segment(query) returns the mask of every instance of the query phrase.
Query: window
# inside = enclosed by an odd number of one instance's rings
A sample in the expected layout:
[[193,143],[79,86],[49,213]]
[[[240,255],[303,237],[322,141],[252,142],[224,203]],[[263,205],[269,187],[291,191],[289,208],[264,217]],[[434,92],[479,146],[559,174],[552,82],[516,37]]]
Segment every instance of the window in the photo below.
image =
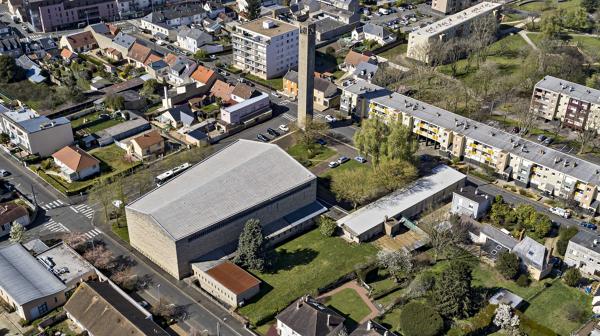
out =
[[46,303],[44,303],[38,306],[38,311],[40,315],[42,315],[48,312],[48,308]]

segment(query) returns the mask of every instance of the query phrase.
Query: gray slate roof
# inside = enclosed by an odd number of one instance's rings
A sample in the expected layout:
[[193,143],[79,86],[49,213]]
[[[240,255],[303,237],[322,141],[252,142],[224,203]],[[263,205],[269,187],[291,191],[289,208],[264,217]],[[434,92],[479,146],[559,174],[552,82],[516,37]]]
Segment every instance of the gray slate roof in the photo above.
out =
[[[600,186],[600,165],[569,155],[548,147],[506,132],[501,130],[415,99],[398,93],[393,93],[390,95],[374,98],[374,101],[387,107],[401,111],[430,123],[464,135],[481,143],[501,149],[542,166],[550,168],[576,178],[584,182]],[[515,143],[520,145],[515,147]],[[554,161],[558,158],[558,162]]]
[[600,254],[600,244],[594,244],[594,240],[600,240],[597,234],[584,230],[580,230],[575,236],[571,238],[570,242],[581,246],[593,251]]
[[390,36],[391,34],[389,31],[382,26],[370,23],[366,23],[362,28],[362,31],[365,33],[378,36],[379,37],[384,39]]
[[594,89],[589,87],[565,80],[556,77],[550,76],[546,76],[536,84],[536,87],[551,91],[558,92],[566,95],[571,96],[580,100],[585,101],[596,104],[600,104],[600,90]]
[[496,242],[511,250],[517,245],[518,241],[514,238],[506,234],[499,229],[491,225],[486,224],[481,228],[481,232]]
[[542,270],[545,268],[546,262],[546,250],[545,246],[527,236],[522,240],[514,247],[512,252],[519,256],[525,263],[534,267],[537,269]]
[[305,296],[297,300],[276,316],[276,319],[292,329],[296,334],[304,336],[318,336],[337,335],[342,328],[345,318],[341,316],[333,310],[323,305],[309,296]]
[[[35,118],[30,119],[19,122],[19,125],[25,129],[28,133],[32,133],[40,131],[44,129],[58,126],[71,123],[70,121],[64,117],[60,117],[52,120],[44,116],[40,116]],[[51,127],[44,127],[44,126],[53,124]]]
[[188,17],[204,12],[202,5],[190,4],[185,4],[174,7],[161,10],[153,12],[149,14],[142,19],[154,23],[164,23],[165,21],[179,18]]
[[120,32],[113,40],[112,42],[118,45],[127,49],[131,48],[131,46],[135,43],[136,39],[136,38],[130,35]]
[[178,35],[178,37],[187,38],[189,38],[196,41],[205,43],[212,42],[213,39],[211,35],[204,31],[200,29],[192,27],[192,28],[185,26],[179,28]]
[[128,209],[149,216],[176,241],[226,220],[235,214],[263,203],[292,189],[313,181],[316,177],[279,147],[275,145],[246,140],[238,140],[175,178],[128,205]]
[[0,249],[0,288],[10,295],[19,305],[25,304],[34,300],[62,292],[66,289],[66,286],[50,272],[20,244],[13,244]]

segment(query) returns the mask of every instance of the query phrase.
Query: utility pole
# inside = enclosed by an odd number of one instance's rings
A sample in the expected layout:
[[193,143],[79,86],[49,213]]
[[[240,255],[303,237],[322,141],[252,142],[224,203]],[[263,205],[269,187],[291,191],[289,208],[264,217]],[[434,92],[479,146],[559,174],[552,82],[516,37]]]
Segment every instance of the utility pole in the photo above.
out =
[[31,186],[32,195],[34,204],[37,208],[37,202],[35,192],[33,185],[34,184],[29,185]]
[[220,323],[221,322],[217,321],[217,334],[215,335],[220,336]]

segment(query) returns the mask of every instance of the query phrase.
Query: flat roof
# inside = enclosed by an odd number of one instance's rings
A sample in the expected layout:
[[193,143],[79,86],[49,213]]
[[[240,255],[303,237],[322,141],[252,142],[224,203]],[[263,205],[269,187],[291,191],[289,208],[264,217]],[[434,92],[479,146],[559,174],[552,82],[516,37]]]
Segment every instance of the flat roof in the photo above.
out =
[[449,29],[453,27],[458,26],[469,20],[482,14],[482,13],[486,13],[498,8],[502,7],[502,4],[489,2],[482,2],[455,14],[451,15],[424,27],[418,29],[410,33],[410,35],[416,35],[433,36]]
[[20,305],[42,298],[62,292],[66,289],[65,284],[49,271],[20,244],[12,244],[0,249],[0,288],[10,295],[15,302]]
[[546,76],[536,84],[536,88],[540,88],[551,91],[556,92],[576,98],[580,100],[596,104],[600,104],[600,90],[592,88],[552,76]]
[[600,236],[596,233],[591,232],[586,230],[580,230],[577,234],[570,239],[570,242],[582,246],[595,252],[600,254]]
[[600,165],[584,160],[518,136],[437,107],[398,93],[373,98],[372,101],[392,109],[406,113],[412,116],[442,128],[456,132],[481,143],[503,150],[514,155],[573,177],[587,183],[600,185]]
[[289,191],[316,180],[316,176],[300,164],[277,145],[240,139],[187,170],[171,180],[128,205],[127,209],[149,216],[175,240],[181,239],[217,224],[235,215],[269,201]]
[[238,266],[228,261],[223,261],[204,271],[216,281],[237,295],[241,294],[255,287],[260,284],[260,280]]
[[40,260],[44,263],[44,260],[51,262],[54,266],[51,268],[54,270],[54,274],[60,278],[63,282],[67,284],[74,280],[82,278],[86,274],[95,270],[91,264],[90,264],[72,250],[61,243],[54,246],[42,253],[36,256]]
[[[298,27],[277,19],[272,18],[268,17],[262,17],[255,20],[245,23],[241,24],[236,28],[243,29],[262,35],[266,37],[271,37],[276,36],[293,31],[298,30]],[[276,25],[274,27],[266,29],[263,26],[263,22],[270,21]]]
[[412,206],[424,200],[458,182],[466,178],[465,175],[445,165],[441,165],[433,169],[432,175],[423,177],[419,179],[406,188],[400,189],[373,202],[342,218],[337,221],[338,226],[342,226],[347,228],[357,235],[360,235],[369,230],[382,223],[385,217],[392,218],[397,216]]

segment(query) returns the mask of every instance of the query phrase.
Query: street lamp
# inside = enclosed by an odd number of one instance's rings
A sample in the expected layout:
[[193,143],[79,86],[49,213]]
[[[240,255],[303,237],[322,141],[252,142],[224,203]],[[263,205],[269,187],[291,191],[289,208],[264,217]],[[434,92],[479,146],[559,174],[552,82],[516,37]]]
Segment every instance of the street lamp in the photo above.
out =
[[159,284],[161,283],[157,284],[158,296],[158,300],[160,303],[160,297],[161,299],[160,294],[160,288],[161,284]]

